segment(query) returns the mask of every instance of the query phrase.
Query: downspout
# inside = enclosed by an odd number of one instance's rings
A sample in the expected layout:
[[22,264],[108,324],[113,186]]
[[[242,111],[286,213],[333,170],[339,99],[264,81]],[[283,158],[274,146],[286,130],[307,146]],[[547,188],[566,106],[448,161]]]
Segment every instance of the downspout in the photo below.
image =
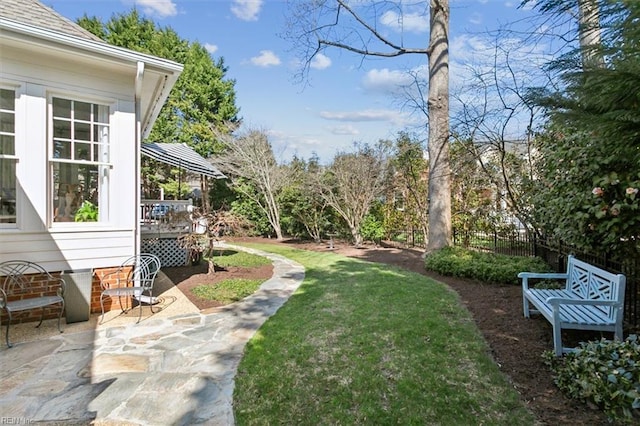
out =
[[141,105],[142,89],[144,69],[145,63],[138,60],[135,81],[135,141],[134,145],[135,171],[135,176],[134,180],[135,184],[135,210],[134,255],[140,255],[141,239],[140,229],[141,213],[140,205],[141,203],[141,178],[140,174],[141,166]]

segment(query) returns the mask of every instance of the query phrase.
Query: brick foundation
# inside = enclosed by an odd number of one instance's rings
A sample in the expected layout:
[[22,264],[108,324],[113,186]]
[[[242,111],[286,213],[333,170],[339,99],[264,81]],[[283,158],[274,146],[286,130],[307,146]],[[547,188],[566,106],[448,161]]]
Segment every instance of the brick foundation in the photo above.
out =
[[[51,286],[46,285],[44,281],[45,276],[40,274],[32,274],[30,278],[32,285],[29,290],[9,298],[9,300],[17,300],[29,298],[56,294],[56,289]],[[91,290],[90,311],[93,315],[101,313],[100,296],[102,290],[101,281],[102,277],[109,273],[115,272],[119,267],[97,269],[93,271]],[[12,324],[39,321],[43,311],[40,308],[12,313]],[[57,319],[59,315],[60,311],[59,305],[52,305],[44,308],[44,319]],[[113,309],[120,309],[120,305],[118,300],[107,297],[104,300],[104,310],[107,312]],[[132,301],[130,297],[122,297],[122,305],[124,309],[128,309],[132,307]],[[6,325],[8,320],[8,315],[3,308],[0,312],[0,320],[1,324]],[[117,275],[114,274],[108,277],[108,281],[111,285],[116,283]],[[129,270],[124,270],[119,275],[121,279],[125,279]],[[61,277],[61,272],[55,272],[50,274],[55,277]],[[0,285],[3,281],[0,277]]]
[[[124,280],[126,279],[130,269],[124,269],[119,274],[115,274],[115,271],[117,271],[118,267],[114,267],[112,268],[96,269],[94,272],[92,281],[91,302],[91,313],[101,313],[100,297],[102,289],[101,280],[108,274],[113,274],[106,278],[106,283],[114,286],[117,282],[117,278]],[[120,304],[118,300],[105,297],[104,300],[104,307],[105,313],[114,309],[120,309]],[[128,309],[132,307],[132,302],[131,297],[121,297],[121,300],[123,309]]]
[[[21,300],[33,297],[50,296],[56,296],[59,285],[52,285],[48,284],[48,277],[43,274],[27,274],[26,276],[30,283],[29,288],[25,291],[15,291],[12,295],[8,296],[8,301]],[[12,324],[27,322],[39,321],[43,313],[43,308],[39,308],[17,312],[12,313]],[[60,304],[45,307],[43,319],[59,318],[60,310]],[[0,312],[0,322],[5,325],[8,320],[8,315],[3,308]],[[60,278],[60,273],[52,273],[51,275],[57,278]],[[0,277],[0,285],[5,283]]]

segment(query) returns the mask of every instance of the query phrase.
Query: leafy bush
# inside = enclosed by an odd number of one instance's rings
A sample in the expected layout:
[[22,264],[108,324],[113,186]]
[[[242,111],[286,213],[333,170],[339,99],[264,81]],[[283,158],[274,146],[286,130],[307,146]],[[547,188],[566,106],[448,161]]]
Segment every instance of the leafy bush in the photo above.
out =
[[426,255],[425,264],[426,269],[448,276],[454,276],[475,279],[483,282],[499,284],[519,284],[517,276],[519,272],[527,271],[532,272],[548,272],[551,268],[538,258],[502,255],[475,251],[458,247],[448,247]]
[[360,228],[360,232],[362,236],[365,240],[369,240],[377,244],[379,243],[384,235],[385,230],[381,221],[377,219],[374,215],[370,214],[365,216]]
[[551,351],[545,352],[544,357],[546,364],[550,366],[555,376],[555,384],[570,397],[598,405],[612,421],[629,424],[638,422],[640,415],[640,344],[636,335],[631,335],[623,342],[602,339],[594,342],[581,343],[577,352],[567,354],[564,358],[555,356]]

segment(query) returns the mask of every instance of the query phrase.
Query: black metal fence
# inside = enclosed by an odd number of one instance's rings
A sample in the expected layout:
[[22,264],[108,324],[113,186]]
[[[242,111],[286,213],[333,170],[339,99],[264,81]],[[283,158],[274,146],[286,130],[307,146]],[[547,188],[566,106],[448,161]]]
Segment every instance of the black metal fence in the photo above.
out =
[[[461,232],[454,229],[453,236],[454,245],[502,254],[518,256],[536,256],[541,258],[557,272],[565,272],[567,256],[571,254],[582,260],[614,273],[623,273],[626,277],[625,306],[625,318],[626,328],[635,332],[640,332],[640,259],[636,258],[626,259],[622,261],[613,259],[606,254],[581,251],[571,246],[530,236],[523,232]],[[390,232],[386,240],[399,247],[426,247],[422,233],[417,230],[408,229]]]
[[625,308],[625,321],[628,329],[638,330],[640,325],[640,259],[636,258],[626,259],[624,261],[616,260],[605,254],[582,251],[568,245],[529,236],[525,233],[516,232],[507,234],[480,232],[453,232],[454,245],[489,251],[508,255],[523,256],[536,256],[542,258],[557,272],[565,272],[567,255],[572,254],[582,260],[613,273],[623,273],[626,277]]

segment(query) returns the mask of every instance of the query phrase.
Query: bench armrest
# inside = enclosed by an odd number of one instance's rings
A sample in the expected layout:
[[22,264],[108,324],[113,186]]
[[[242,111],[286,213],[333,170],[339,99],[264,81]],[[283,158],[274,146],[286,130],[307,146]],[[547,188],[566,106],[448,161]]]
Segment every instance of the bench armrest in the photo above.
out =
[[544,273],[526,272],[522,272],[518,274],[519,279],[520,278],[539,278],[560,279],[567,278],[569,274],[565,273]]
[[529,288],[528,281],[529,278],[542,279],[568,279],[568,273],[546,273],[526,272],[522,272],[518,274],[518,278],[522,278],[522,284],[523,290],[527,290]]

